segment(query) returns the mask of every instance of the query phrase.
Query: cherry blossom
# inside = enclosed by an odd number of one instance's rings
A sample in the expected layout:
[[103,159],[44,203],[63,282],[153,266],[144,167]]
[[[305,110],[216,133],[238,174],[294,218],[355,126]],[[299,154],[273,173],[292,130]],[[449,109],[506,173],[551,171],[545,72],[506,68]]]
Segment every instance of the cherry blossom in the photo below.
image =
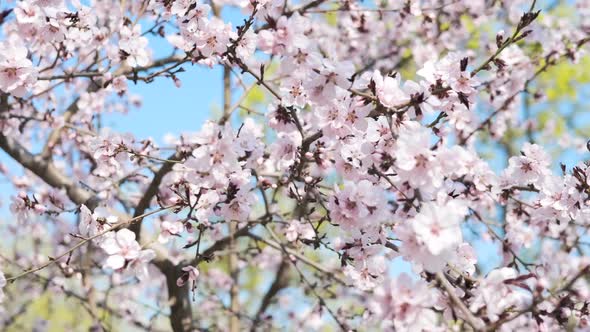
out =
[[182,276],[178,278],[177,282],[176,282],[179,287],[183,286],[184,284],[188,282],[193,286],[196,282],[197,278],[199,277],[200,273],[198,269],[192,266],[186,266],[182,268],[184,272]]
[[180,234],[182,231],[184,227],[182,223],[180,222],[173,222],[165,220],[160,224],[161,231],[160,235],[158,237],[158,241],[161,243],[167,243],[170,239],[172,236],[176,236]]
[[385,197],[380,192],[379,188],[367,180],[363,180],[358,183],[350,182],[346,183],[342,190],[337,190],[337,194],[331,198],[329,204],[332,220],[340,224],[343,228],[352,230],[358,227],[371,226],[370,221],[374,223],[378,222],[388,215],[385,204]]
[[0,270],[0,303],[2,303],[4,299],[4,293],[2,289],[6,286],[6,278],[4,274]]
[[380,72],[376,71],[373,75],[372,79],[375,84],[377,96],[382,104],[386,107],[392,107],[405,104],[411,99],[407,96],[404,92],[400,86],[400,79],[398,74],[394,77],[390,76],[383,77]]
[[135,234],[127,229],[123,229],[116,232],[112,232],[108,234],[100,245],[100,246],[108,256],[105,262],[104,267],[110,268],[116,270],[123,268],[128,264],[138,261],[145,262],[149,261],[153,256],[149,254],[150,249],[142,250],[140,245],[135,239]]
[[473,312],[484,306],[486,307],[487,316],[489,320],[494,320],[498,319],[498,313],[502,312],[505,308],[510,307],[516,308],[521,310],[527,307],[531,302],[531,297],[525,293],[518,290],[518,284],[511,285],[508,281],[513,280],[517,280],[518,274],[514,269],[506,268],[491,271],[481,284],[480,290],[475,296],[475,298],[470,308]]
[[423,243],[431,254],[435,255],[439,255],[448,250],[453,250],[462,242],[460,224],[467,211],[465,206],[459,201],[451,201],[444,205],[434,204],[423,205],[419,214],[415,216],[411,224],[414,231],[419,242]]
[[538,181],[550,174],[549,168],[549,159],[547,155],[540,146],[526,143],[522,150],[522,156],[509,158],[509,166],[506,171],[506,176],[512,179],[517,179],[519,184],[527,185]]
[[12,94],[17,97],[21,97],[34,87],[34,85],[37,80],[37,72],[32,63],[27,57],[28,50],[23,46],[5,41],[0,44],[0,89],[4,92]]
[[120,31],[121,38],[119,44],[122,59],[126,61],[129,66],[134,67],[147,65],[149,61],[149,55],[147,52],[146,48],[148,44],[148,39],[140,35],[141,29],[141,25],[135,25],[132,29],[124,25]]
[[[196,1],[192,0],[102,1],[25,0],[5,2],[0,11],[0,137],[3,217],[0,226],[5,239],[0,245],[0,302],[4,298],[0,330],[17,321],[23,329],[72,329],[54,315],[28,322],[38,299],[48,299],[59,313],[63,303],[77,303],[67,310],[93,329],[138,330],[262,330],[529,331],[588,330],[590,195],[586,102],[590,9],[586,1],[385,1],[380,3],[261,0]],[[194,99],[189,108],[167,94],[166,84]],[[167,106],[153,114],[146,86]],[[162,138],[161,117],[179,124]],[[204,100],[200,83],[221,89]],[[194,112],[210,116],[205,122],[194,123]],[[130,115],[131,126],[119,119]]]
[[315,237],[315,232],[313,228],[310,224],[303,223],[297,220],[295,220],[290,223],[288,227],[285,231],[285,235],[287,240],[292,242],[298,239],[310,240]]
[[212,18],[211,21],[207,22],[206,29],[197,33],[196,45],[199,50],[204,56],[208,57],[214,54],[222,54],[227,48],[230,38],[235,37],[231,28],[222,21],[216,18]]
[[[80,210],[80,221],[78,225],[79,229],[81,235],[90,237],[98,235],[105,231],[109,230],[117,223],[118,219],[116,216],[109,215],[107,210],[103,207],[96,208],[94,212],[91,212],[85,205],[81,205]],[[97,237],[97,242],[99,242],[103,239]]]
[[422,281],[414,281],[407,274],[403,274],[396,278],[389,280],[376,290],[374,299],[369,303],[372,313],[371,319],[378,321],[381,328],[407,331],[420,330],[437,330],[437,317],[433,310],[428,308],[434,304],[436,297],[436,293],[428,288],[428,285]]
[[10,206],[10,211],[17,216],[20,221],[25,221],[32,216],[41,214],[45,212],[47,208],[38,202],[34,195],[31,199],[27,193],[21,191],[17,196],[13,197],[13,202]]

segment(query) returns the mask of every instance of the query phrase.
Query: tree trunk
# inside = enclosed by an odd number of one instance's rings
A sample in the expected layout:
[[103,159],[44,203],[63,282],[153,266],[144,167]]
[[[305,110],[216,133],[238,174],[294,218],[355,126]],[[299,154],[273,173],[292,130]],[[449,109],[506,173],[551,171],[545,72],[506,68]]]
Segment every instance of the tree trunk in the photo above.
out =
[[168,296],[171,303],[170,308],[170,322],[173,332],[185,332],[192,331],[192,315],[189,291],[189,283],[187,283],[181,287],[177,286],[176,281],[181,275],[182,271],[180,266],[175,266],[169,261],[162,261],[164,262],[159,262],[158,267],[166,277],[168,293]]

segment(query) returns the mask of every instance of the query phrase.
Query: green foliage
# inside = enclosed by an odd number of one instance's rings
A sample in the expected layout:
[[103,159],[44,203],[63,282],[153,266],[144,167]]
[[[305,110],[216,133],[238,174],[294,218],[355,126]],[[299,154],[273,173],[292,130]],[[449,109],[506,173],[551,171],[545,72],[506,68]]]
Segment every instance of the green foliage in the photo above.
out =
[[466,47],[470,49],[474,49],[475,50],[480,48],[481,29],[475,26],[474,21],[473,23],[473,18],[467,15],[462,15],[460,19],[461,23],[468,33],[470,33],[472,36],[467,43]]
[[539,80],[540,86],[544,87],[544,91],[547,97],[548,101],[552,102],[561,101],[565,99],[573,99],[577,98],[577,85],[590,83],[590,56],[584,56],[577,64],[565,61],[548,68],[548,70],[540,75]]
[[256,85],[251,89],[247,95],[244,100],[243,105],[247,107],[251,107],[259,105],[259,104],[263,104],[265,100],[265,95],[264,91],[260,86]]
[[337,16],[337,12],[329,12],[325,14],[325,16],[326,22],[331,26],[337,26],[338,21]]
[[93,321],[90,315],[78,301],[74,299],[67,299],[57,296],[50,291],[47,291],[33,301],[28,307],[26,311],[15,320],[12,325],[8,326],[5,331],[8,332],[18,332],[32,329],[33,325],[39,320],[44,320],[48,321],[47,330],[49,332],[74,331],[88,331],[92,325]]
[[562,115],[558,113],[551,109],[546,109],[538,113],[537,119],[540,127],[540,129],[545,129],[549,121],[554,122],[555,127],[554,136],[558,136],[562,135],[567,128],[565,120]]

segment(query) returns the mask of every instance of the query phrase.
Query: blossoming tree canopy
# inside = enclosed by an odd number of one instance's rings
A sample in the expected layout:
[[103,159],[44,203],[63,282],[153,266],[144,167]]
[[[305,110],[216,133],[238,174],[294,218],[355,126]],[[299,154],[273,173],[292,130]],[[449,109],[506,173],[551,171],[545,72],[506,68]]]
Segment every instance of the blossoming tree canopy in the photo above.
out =
[[[590,330],[590,238],[590,166],[587,162],[587,86],[589,81],[590,1],[395,0],[371,2],[348,0],[21,0],[0,3],[0,171],[5,194],[0,215],[0,330],[154,330],[158,331],[249,330],[535,331]],[[190,96],[195,87],[184,83],[196,67],[223,72],[221,111],[189,132],[177,132],[162,138],[143,137],[105,127],[114,113],[141,112],[140,96],[130,93],[132,85],[171,84]],[[148,119],[156,128],[159,118]]]

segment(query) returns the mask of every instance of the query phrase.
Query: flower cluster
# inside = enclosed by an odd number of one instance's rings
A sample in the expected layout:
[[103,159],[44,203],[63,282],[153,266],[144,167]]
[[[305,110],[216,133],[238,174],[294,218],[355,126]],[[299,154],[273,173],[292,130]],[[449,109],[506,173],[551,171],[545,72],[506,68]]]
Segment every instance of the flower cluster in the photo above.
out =
[[[386,1],[370,5],[354,0],[341,2],[260,0],[201,0],[105,1],[22,0],[0,7],[0,148],[15,162],[0,161],[0,176],[15,193],[8,195],[11,216],[0,227],[8,235],[0,247],[0,296],[23,293],[23,311],[34,296],[76,297],[97,321],[96,308],[146,331],[157,327],[161,313],[168,313],[173,331],[209,329],[322,330],[383,329],[401,331],[492,330],[587,330],[590,325],[589,254],[590,202],[590,162],[582,162],[587,118],[557,103],[585,90],[563,86],[587,79],[590,9],[587,1],[550,2],[536,1]],[[223,71],[223,105],[198,130],[144,138],[109,128],[113,113],[125,114],[142,107],[141,97],[131,93],[148,84],[171,84],[183,91],[195,88],[181,81],[196,67]],[[192,319],[190,293],[199,308],[199,320]],[[159,116],[172,116],[180,106],[172,103]],[[10,318],[19,316],[18,308],[6,307]]]

